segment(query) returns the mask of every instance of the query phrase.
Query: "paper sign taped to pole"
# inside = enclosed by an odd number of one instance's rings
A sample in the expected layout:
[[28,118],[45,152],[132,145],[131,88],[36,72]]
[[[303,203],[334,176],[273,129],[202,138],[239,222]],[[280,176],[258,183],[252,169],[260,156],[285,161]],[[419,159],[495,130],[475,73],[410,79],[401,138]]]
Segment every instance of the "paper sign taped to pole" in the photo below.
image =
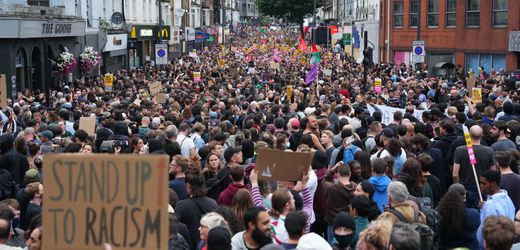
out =
[[46,228],[42,241],[42,249],[69,250],[103,249],[103,243],[109,243],[114,249],[123,250],[143,250],[147,249],[162,250],[168,249],[168,217],[168,179],[168,156],[150,155],[145,156],[120,154],[116,157],[109,154],[98,154],[94,157],[80,154],[50,154],[45,156],[44,167],[46,172],[45,191],[43,198],[42,216],[43,228]]
[[81,129],[85,131],[90,136],[95,136],[96,118],[95,116],[92,116],[88,117],[80,117],[79,125],[79,129]]
[[293,181],[301,180],[303,173],[307,173],[311,165],[313,153],[291,152],[263,148],[259,150],[256,165],[256,170],[257,170],[259,179],[264,180]]

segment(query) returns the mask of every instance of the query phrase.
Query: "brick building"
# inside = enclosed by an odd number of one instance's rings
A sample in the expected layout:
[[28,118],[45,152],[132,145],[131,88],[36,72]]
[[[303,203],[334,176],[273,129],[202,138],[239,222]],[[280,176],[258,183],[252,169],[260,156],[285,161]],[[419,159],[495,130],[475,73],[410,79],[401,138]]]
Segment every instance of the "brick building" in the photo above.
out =
[[[380,0],[380,35],[379,43],[382,61],[393,60],[397,63],[404,62],[409,65],[412,48],[412,43],[417,37],[417,30],[418,18],[420,13],[420,40],[425,41],[426,58],[424,62],[428,64],[431,75],[439,73],[438,66],[445,62],[460,64],[466,71],[470,68],[475,70],[482,65],[487,73],[492,68],[510,71],[520,68],[520,51],[515,51],[520,46],[509,46],[518,42],[515,35],[520,29],[520,0],[419,0],[396,0]],[[390,31],[390,48],[388,51],[388,31]],[[387,9],[390,2],[390,10]],[[387,17],[390,11],[390,18]]]

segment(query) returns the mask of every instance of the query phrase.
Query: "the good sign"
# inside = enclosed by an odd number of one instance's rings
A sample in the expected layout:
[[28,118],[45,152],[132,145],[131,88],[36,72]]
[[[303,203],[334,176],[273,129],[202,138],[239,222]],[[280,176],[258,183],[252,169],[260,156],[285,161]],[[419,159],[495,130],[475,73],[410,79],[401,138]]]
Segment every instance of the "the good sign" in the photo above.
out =
[[111,155],[99,155],[95,157],[72,154],[47,155],[43,166],[46,172],[44,204],[43,211],[43,227],[47,229],[43,241],[43,249],[67,250],[102,249],[103,243],[108,243],[115,249],[150,249],[159,250],[168,249],[168,216],[167,207],[168,201],[167,182],[168,170],[167,157],[161,156],[143,156],[120,155],[116,158]]

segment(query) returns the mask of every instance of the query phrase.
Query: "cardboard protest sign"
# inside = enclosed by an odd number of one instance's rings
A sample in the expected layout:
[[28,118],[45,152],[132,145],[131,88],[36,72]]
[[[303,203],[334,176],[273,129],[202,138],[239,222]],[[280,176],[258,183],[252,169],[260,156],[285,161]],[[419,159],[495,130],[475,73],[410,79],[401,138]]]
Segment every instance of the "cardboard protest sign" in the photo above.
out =
[[478,103],[482,102],[482,89],[480,88],[473,88],[472,91],[472,98],[473,102]]
[[7,83],[6,76],[5,74],[1,74],[0,77],[0,107],[1,109],[5,109],[7,106],[7,98],[8,100]]
[[275,69],[280,70],[280,64],[275,62],[270,62],[270,69]]
[[44,167],[46,174],[45,192],[42,210],[43,227],[47,229],[43,235],[43,244],[42,249],[71,250],[103,249],[103,243],[109,243],[114,249],[123,250],[143,250],[147,249],[162,250],[168,249],[168,240],[169,236],[168,227],[168,156],[150,155],[145,156],[129,155],[120,155],[116,157],[108,154],[99,154],[94,157],[76,154],[50,154],[45,157]]
[[166,103],[166,94],[164,93],[158,93],[156,97],[156,101],[157,103],[162,104]]
[[195,82],[200,82],[201,80],[201,72],[195,72],[193,73],[194,81]]
[[161,82],[152,82],[154,83],[150,84],[149,89],[150,87],[150,94],[153,96],[162,91],[162,86]]
[[473,94],[472,89],[475,87],[477,80],[475,77],[471,77],[467,79],[467,88],[468,94],[469,92],[471,96],[470,96],[471,98]]
[[225,67],[225,61],[221,59],[218,60],[218,64],[221,68]]
[[313,155],[312,153],[294,152],[288,152],[263,148],[259,150],[256,165],[256,169],[258,172],[259,179],[264,180],[294,181],[300,180],[304,173],[308,172],[312,159]]
[[95,116],[91,116],[89,117],[80,117],[79,125],[79,129],[86,131],[89,136],[95,136],[96,118]]

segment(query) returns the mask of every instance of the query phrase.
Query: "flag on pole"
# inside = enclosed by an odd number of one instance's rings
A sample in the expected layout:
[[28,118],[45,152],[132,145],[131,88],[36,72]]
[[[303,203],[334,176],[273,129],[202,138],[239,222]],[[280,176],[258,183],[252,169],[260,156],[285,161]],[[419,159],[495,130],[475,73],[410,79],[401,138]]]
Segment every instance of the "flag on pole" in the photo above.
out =
[[317,78],[318,74],[318,65],[316,64],[314,64],[309,72],[307,74],[305,83],[306,82],[308,84],[315,80]]
[[315,44],[312,44],[312,56],[310,61],[312,65],[317,64],[321,61],[321,59],[320,54]]
[[298,49],[303,52],[304,50],[305,52],[308,48],[308,47],[304,39],[303,40],[303,36],[301,36],[300,39],[300,43]]

